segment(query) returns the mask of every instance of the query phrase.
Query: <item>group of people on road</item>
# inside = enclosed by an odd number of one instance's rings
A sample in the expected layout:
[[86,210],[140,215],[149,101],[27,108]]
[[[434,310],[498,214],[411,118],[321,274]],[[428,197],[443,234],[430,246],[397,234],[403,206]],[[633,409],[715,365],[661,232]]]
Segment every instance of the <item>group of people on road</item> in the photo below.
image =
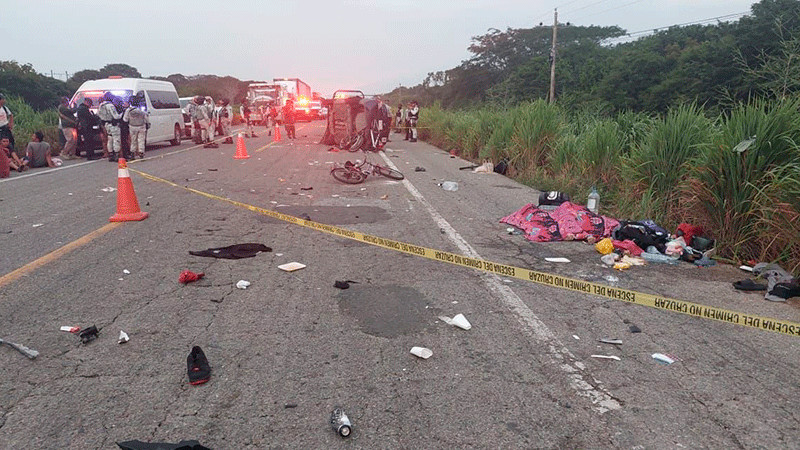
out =
[[401,102],[399,105],[395,114],[395,133],[401,133],[405,130],[405,140],[412,142],[417,142],[417,123],[419,116],[419,106],[416,101],[412,101],[404,107]]
[[27,170],[31,167],[55,167],[56,165],[51,154],[51,147],[49,143],[44,140],[44,135],[42,131],[37,131],[32,134],[31,139],[26,148],[25,156],[21,158],[11,148],[11,141],[7,135],[0,136],[0,178],[8,178],[12,169],[19,172],[23,172]]
[[[126,100],[107,91],[100,99],[100,103],[96,114],[91,111],[93,100],[87,96],[78,107],[70,107],[68,98],[62,97],[58,112],[60,121],[59,125],[65,140],[62,158],[66,160],[78,158],[81,150],[85,152],[86,158],[90,160],[107,157],[109,161],[116,162],[121,157],[131,160],[144,157],[146,137],[146,130],[150,128],[149,112],[145,111],[145,100],[141,94],[135,95]],[[100,138],[103,146],[103,155],[95,156],[92,138],[95,134],[94,128],[99,123]]]

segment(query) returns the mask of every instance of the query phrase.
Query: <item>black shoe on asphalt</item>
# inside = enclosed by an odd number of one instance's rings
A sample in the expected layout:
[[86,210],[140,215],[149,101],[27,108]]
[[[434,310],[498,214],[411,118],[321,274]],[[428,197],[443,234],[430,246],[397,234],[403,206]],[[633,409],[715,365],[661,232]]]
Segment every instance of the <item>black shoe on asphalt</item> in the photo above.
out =
[[410,142],[417,142],[417,139],[412,139],[414,138],[410,139]]
[[190,384],[195,385],[203,384],[209,380],[211,369],[204,353],[199,346],[194,346],[191,351],[191,352],[187,358],[187,371]]

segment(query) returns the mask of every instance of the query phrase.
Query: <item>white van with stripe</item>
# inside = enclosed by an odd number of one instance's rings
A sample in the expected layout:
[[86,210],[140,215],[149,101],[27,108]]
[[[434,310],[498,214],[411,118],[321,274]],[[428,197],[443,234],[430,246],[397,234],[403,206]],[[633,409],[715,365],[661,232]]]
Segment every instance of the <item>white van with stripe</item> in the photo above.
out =
[[80,105],[87,98],[92,100],[91,110],[96,113],[101,99],[106,92],[110,92],[126,102],[134,95],[145,98],[146,102],[145,108],[149,113],[151,126],[146,135],[147,144],[163,141],[169,141],[173,145],[179,145],[181,141],[181,132],[184,122],[177,92],[172,82],[146,79],[113,76],[105,79],[90,80],[83,83],[73,96],[70,105],[74,107]]

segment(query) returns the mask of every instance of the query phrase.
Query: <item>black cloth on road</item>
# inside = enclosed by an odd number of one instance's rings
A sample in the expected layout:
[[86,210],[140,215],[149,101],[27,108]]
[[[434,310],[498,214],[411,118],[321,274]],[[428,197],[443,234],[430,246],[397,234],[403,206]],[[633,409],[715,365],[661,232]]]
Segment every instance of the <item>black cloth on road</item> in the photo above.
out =
[[244,243],[218,248],[212,248],[201,251],[189,251],[190,254],[196,256],[221,258],[226,259],[238,259],[254,257],[258,252],[269,252],[273,250],[271,248],[259,243]]

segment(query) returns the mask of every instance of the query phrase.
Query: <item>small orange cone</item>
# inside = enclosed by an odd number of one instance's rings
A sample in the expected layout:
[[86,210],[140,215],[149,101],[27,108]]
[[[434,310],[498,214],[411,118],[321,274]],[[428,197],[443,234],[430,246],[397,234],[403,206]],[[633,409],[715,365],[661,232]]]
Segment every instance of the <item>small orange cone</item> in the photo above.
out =
[[116,214],[110,217],[110,222],[139,221],[146,219],[149,214],[140,210],[138,202],[130,176],[125,158],[120,158],[118,162],[118,183],[117,210]]
[[276,142],[280,142],[281,140],[280,127],[276,123],[275,127],[275,131],[273,135],[273,141]]
[[246,159],[250,158],[247,152],[244,140],[243,134],[239,133],[237,138],[236,153],[233,158],[236,159]]

